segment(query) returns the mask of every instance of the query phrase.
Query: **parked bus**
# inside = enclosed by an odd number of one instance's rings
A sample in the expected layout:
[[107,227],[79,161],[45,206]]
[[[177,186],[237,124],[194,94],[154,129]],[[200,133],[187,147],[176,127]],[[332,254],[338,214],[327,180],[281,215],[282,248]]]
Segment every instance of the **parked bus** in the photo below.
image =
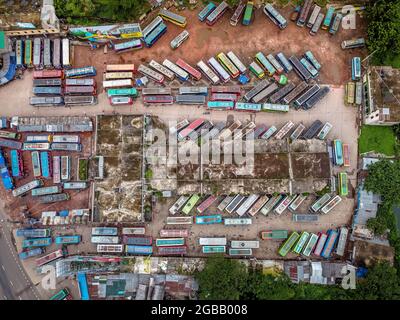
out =
[[67,70],[65,72],[65,77],[68,78],[76,78],[87,77],[96,76],[96,71],[95,67],[91,66],[85,66],[87,67],[78,68]]
[[145,233],[145,227],[125,227],[123,228],[122,229],[122,234],[125,235],[144,235]]
[[134,75],[133,72],[106,72],[105,75],[105,79],[108,80],[126,79],[132,79]]
[[280,215],[287,209],[289,205],[293,200],[295,196],[296,195],[287,195],[281,200],[279,204],[274,210],[275,213]]
[[112,254],[117,253],[122,253],[124,248],[124,245],[120,244],[98,244],[97,247],[97,253],[108,253]]
[[338,174],[339,178],[339,195],[342,196],[347,196],[348,194],[348,180],[347,173],[343,172],[341,172]]
[[35,87],[44,86],[42,87],[58,86],[62,86],[62,79],[60,78],[49,78],[47,79],[34,79],[33,82],[33,86]]
[[11,163],[11,169],[12,177],[22,177],[24,173],[24,168],[22,158],[22,151],[20,150],[12,150],[10,151]]
[[204,120],[202,119],[196,119],[196,120],[192,122],[185,128],[178,133],[178,140],[181,141],[182,141],[188,137],[191,132],[197,129],[203,125],[204,124]]
[[37,267],[40,267],[44,265],[60,258],[63,257],[63,253],[61,249],[59,249],[44,256],[37,259],[35,260]]
[[299,207],[304,201],[307,197],[306,195],[300,194],[299,194],[296,198],[290,205],[288,208],[289,210],[293,212],[299,208]]
[[269,76],[270,76],[274,75],[276,71],[272,64],[269,62],[262,52],[258,52],[255,56],[256,60],[260,65],[262,67],[266,70]]
[[[277,84],[275,83],[273,83],[271,84],[256,95],[252,98],[252,100],[253,102],[258,103],[267,98],[272,94],[279,88]],[[261,109],[260,110],[261,112]]]
[[17,237],[34,238],[39,238],[50,237],[51,233],[51,230],[49,229],[17,229],[16,231],[16,235]]
[[32,91],[33,93],[34,94],[39,96],[44,95],[53,95],[51,96],[58,95],[62,95],[63,91],[62,92],[62,87],[33,87]]
[[126,254],[141,255],[150,255],[153,253],[153,249],[152,246],[139,246],[131,245],[127,245],[126,244],[125,249]]
[[228,73],[217,60],[213,57],[211,57],[208,61],[208,63],[211,67],[218,75],[223,82],[226,82],[230,80],[230,76]]
[[312,78],[316,78],[319,75],[318,70],[316,70],[312,64],[306,59],[305,58],[301,58],[300,61],[303,66],[307,69],[307,71],[311,74]]
[[326,242],[327,238],[327,234],[323,233],[319,233],[319,238],[317,243],[314,249],[313,254],[317,256],[320,256]]
[[266,140],[270,138],[277,130],[278,129],[274,126],[272,126],[266,131],[265,131],[261,137],[261,139],[265,139]]
[[193,219],[190,215],[189,217],[167,217],[167,225],[179,225],[184,224],[182,225],[191,224],[193,223]]
[[287,27],[287,21],[271,4],[267,3],[264,7],[263,10],[264,14],[269,18],[271,19],[273,23],[277,25],[280,29],[283,29]]
[[[254,204],[247,213],[249,214],[247,215],[253,216],[257,214],[261,209],[268,201],[269,199],[267,195],[264,195],[260,197],[254,202]],[[248,200],[249,199],[245,200],[248,201]]]
[[171,95],[172,93],[172,92],[171,88],[159,88],[153,87],[155,88],[143,88],[142,90],[142,94],[143,96],[152,95]]
[[312,65],[317,71],[321,69],[321,66],[317,59],[314,56],[311,51],[306,51],[304,55],[304,56]]
[[250,218],[224,218],[224,225],[229,226],[246,225],[251,225],[252,223],[252,219]]
[[286,230],[269,230],[267,231],[262,231],[261,234],[261,239],[264,240],[284,240],[288,238],[288,231]]
[[207,198],[207,199],[202,202],[196,209],[199,214],[204,213],[204,211],[210,207],[217,199],[218,198],[212,195],[208,197]]
[[212,86],[211,89],[211,93],[227,93],[234,94],[238,96],[240,96],[242,91],[240,86]]
[[251,256],[252,254],[252,249],[238,249],[230,248],[229,251],[229,255],[232,256]]
[[265,74],[263,69],[255,62],[254,61],[249,65],[249,69],[257,78],[261,79],[264,78]]
[[319,211],[331,198],[331,196],[330,195],[326,193],[315,202],[312,205],[310,209],[311,209],[311,211],[315,213]]
[[184,205],[190,197],[186,196],[183,195],[178,198],[178,199],[174,204],[169,210],[169,213],[173,215],[179,212]]
[[66,288],[65,288],[61,290],[51,297],[49,300],[66,300],[69,295],[70,297],[70,293],[68,289]]
[[49,246],[50,246],[52,242],[52,238],[48,237],[49,238],[41,238],[29,239],[23,240],[22,244],[22,248],[42,247]]
[[329,33],[332,35],[336,34],[336,33],[338,30],[343,17],[341,13],[337,13],[333,21],[329,30]]
[[332,252],[337,240],[338,236],[338,232],[335,230],[329,230],[327,234],[327,239],[325,243],[324,247],[321,253],[321,257],[326,258],[326,259],[330,258]]
[[241,248],[250,249],[255,249],[259,248],[259,241],[255,240],[232,240],[231,243],[231,248],[236,249],[243,249]]
[[189,36],[189,32],[186,30],[184,30],[176,37],[170,42],[170,45],[172,49],[177,49]]
[[51,107],[64,106],[64,99],[60,96],[48,97],[50,96],[43,96],[41,97],[30,97],[30,105],[34,106],[35,107],[46,107],[50,106]]
[[351,65],[352,75],[352,79],[353,81],[357,81],[360,80],[361,76],[361,61],[360,57],[354,57],[353,56]]
[[215,245],[226,246],[227,244],[227,240],[225,237],[221,238],[215,237],[210,238],[200,237],[199,240],[199,245],[203,246],[207,245],[207,246],[211,245]]
[[282,66],[281,65],[272,54],[268,54],[267,57],[267,58],[272,65],[275,69],[278,74],[280,74],[284,72],[284,70]]
[[238,96],[235,94],[216,93],[215,93],[212,93],[210,99],[212,101],[230,101],[235,102],[238,100]]
[[34,177],[40,177],[41,175],[41,165],[40,161],[39,152],[38,151],[34,151],[32,152],[31,153],[31,157],[33,173]]
[[296,244],[292,250],[295,253],[300,254],[307,241],[307,240],[309,237],[309,233],[305,231],[303,231],[300,236],[299,239]]
[[165,59],[162,64],[170,70],[182,81],[187,81],[189,78],[189,74],[181,68],[167,59]]
[[337,247],[336,250],[336,254],[340,256],[343,256],[345,251],[346,243],[348,235],[348,229],[345,227],[341,227],[340,229],[340,233],[338,239]]
[[195,223],[198,224],[215,224],[222,223],[222,216],[220,215],[211,215],[209,216],[196,216],[195,219]]
[[155,19],[142,30],[142,35],[144,39],[149,36],[152,31],[160,24],[164,21],[163,20],[160,16],[157,16]]
[[319,13],[315,22],[310,31],[310,35],[314,36],[318,31],[319,30],[324,19],[324,15],[323,13]]
[[354,39],[342,41],[341,46],[342,49],[350,49],[364,47],[365,45],[365,39],[363,38],[358,38]]
[[299,240],[300,236],[297,232],[292,232],[292,233],[289,237],[283,244],[279,250],[278,253],[283,257],[285,257],[289,252],[298,240]]
[[200,199],[200,196],[196,194],[192,195],[184,207],[183,206],[182,213],[188,215],[193,208]]
[[303,250],[302,254],[307,257],[309,257],[311,254],[313,250],[317,243],[318,239],[319,238],[317,234],[311,233],[311,236],[310,236],[308,241]]
[[321,10],[321,7],[315,4],[313,7],[313,10],[308,20],[307,25],[308,28],[312,28],[312,27],[315,23],[318,16]]
[[42,45],[42,39],[40,38],[34,38],[33,41],[33,66],[37,69],[42,69],[43,67]]
[[181,246],[185,245],[185,239],[183,238],[159,238],[157,239],[156,240],[156,245],[157,247],[174,246]]
[[207,109],[212,110],[229,110],[234,109],[234,107],[235,105],[233,101],[208,101],[207,104]]
[[72,64],[70,56],[70,42],[68,38],[63,38],[62,41],[62,64],[63,68],[70,68]]
[[317,138],[321,140],[324,140],[327,136],[331,129],[332,129],[333,125],[328,122],[326,122],[320,131],[317,135]]
[[143,47],[140,39],[133,39],[135,40],[126,41],[121,43],[115,44],[114,45],[114,49],[117,54],[139,49]]
[[242,111],[257,112],[261,111],[261,104],[255,103],[251,103],[237,102],[235,108],[235,110]]
[[252,19],[253,13],[254,5],[252,1],[248,1],[246,5],[246,6],[242,22],[242,24],[247,26],[248,25],[250,24]]
[[208,88],[206,87],[196,87],[192,86],[194,87],[179,87],[179,94],[182,95],[198,95],[207,96],[208,94]]
[[211,26],[212,25],[216,23],[222,16],[228,8],[229,7],[227,3],[224,1],[222,1],[217,7],[217,8],[210,13],[207,17],[206,20],[206,24]]
[[295,100],[295,105],[297,105],[299,107],[304,105],[311,97],[317,93],[320,89],[319,85],[315,84],[315,85],[308,87],[308,89]]
[[299,77],[303,80],[308,81],[311,77],[311,75],[308,70],[304,67],[296,56],[291,56],[289,59],[293,66],[295,71]]
[[333,6],[329,6],[328,10],[323,23],[322,28],[323,30],[327,30],[330,27],[332,18],[335,11],[335,8]]
[[82,190],[87,188],[88,187],[88,183],[84,181],[77,181],[75,182],[64,182],[63,185],[64,190]]
[[13,132],[6,131],[4,130],[0,130],[0,138],[3,138],[15,140],[19,140],[21,138],[21,134]]
[[234,13],[230,19],[230,23],[232,26],[236,26],[239,21],[240,20],[243,13],[245,9],[246,5],[241,1],[240,1],[236,9],[235,9]]
[[70,235],[66,236],[57,236],[55,239],[55,243],[59,245],[60,245],[79,244],[81,241],[81,236],[79,235]]
[[162,247],[158,248],[158,252],[159,254],[164,256],[179,255],[186,255],[187,253],[187,246],[177,246],[173,247]]
[[198,15],[198,19],[202,22],[206,19],[209,14],[216,8],[216,5],[214,3],[210,2],[200,11],[200,13]]
[[16,40],[15,45],[16,60],[16,64],[17,68],[19,68],[23,67],[24,63],[24,53],[23,55],[24,50],[24,46],[23,41],[19,39],[20,40]]
[[248,211],[258,199],[259,197],[260,196],[252,194],[254,195],[251,195],[244,201],[236,211],[236,213],[240,216],[242,216],[248,212]]
[[356,105],[360,105],[362,104],[363,96],[363,86],[361,81],[357,81],[359,82],[356,82],[355,95],[355,101]]
[[59,69],[61,69],[62,65],[61,58],[61,39],[59,38],[57,38],[52,40],[53,44],[52,57],[52,61],[54,68]]
[[232,213],[239,205],[245,198],[244,196],[237,194],[232,200],[226,207],[225,209],[228,213]]
[[60,165],[61,171],[60,169],[61,177],[61,181],[66,181],[70,180],[70,157],[68,156],[61,156],[60,161]]
[[213,245],[207,245],[202,247],[202,253],[208,254],[211,253],[225,253],[226,251],[226,246],[222,245],[223,246]]
[[282,67],[286,70],[284,71],[288,73],[293,69],[292,65],[289,62],[285,55],[281,52],[279,52],[276,56],[277,60],[281,63]]
[[64,94],[67,95],[90,95],[92,96],[97,94],[96,88],[92,86],[65,86],[64,90]]
[[144,41],[146,46],[148,47],[152,47],[157,40],[161,38],[162,35],[166,33],[167,29],[167,27],[162,21],[148,36],[144,37]]
[[245,73],[247,70],[246,66],[242,63],[238,57],[231,51],[230,50],[227,54],[227,56],[234,66],[238,69],[240,73]]
[[107,64],[106,67],[106,72],[135,72],[135,68],[134,64]]
[[[222,52],[218,54],[217,57],[219,61],[225,69],[226,70],[229,72],[233,79],[238,77],[240,73],[238,69],[231,61],[223,52]],[[236,59],[238,60],[237,57]]]
[[219,83],[220,81],[219,77],[216,75],[214,71],[212,71],[202,60],[197,63],[198,68],[199,68],[203,73],[214,85]]
[[129,236],[125,235],[122,238],[122,242],[123,244],[134,245],[143,245],[147,246],[148,245],[152,245],[153,240],[151,236],[137,236],[133,235]]
[[311,9],[312,3],[313,5],[313,0],[305,0],[303,5],[300,11],[299,17],[296,24],[298,24],[296,25],[302,27],[305,25],[306,21],[307,18]]
[[[149,64],[151,67],[161,74],[166,77],[170,80],[172,80],[175,78],[175,74],[171,71],[162,65],[158,63],[154,60],[151,60]],[[150,78],[154,79],[156,78],[152,77]],[[144,71],[146,71],[145,68]],[[145,75],[147,75],[146,73]],[[160,78],[159,76],[158,78]]]
[[315,120],[310,127],[303,136],[303,138],[307,140],[310,139],[314,138],[316,134],[320,131],[323,126],[322,122],[319,120]]
[[47,204],[52,203],[66,201],[70,199],[70,196],[66,193],[61,193],[57,194],[51,194],[43,196],[42,196],[39,198],[38,199],[39,203],[43,204]]
[[325,214],[329,213],[336,205],[342,201],[342,198],[338,195],[337,195],[329,201],[321,210],[322,213]]
[[243,96],[246,101],[249,101],[268,86],[269,86],[270,82],[266,79],[261,81]]
[[33,49],[33,44],[31,39],[25,39],[24,44],[24,64],[29,68],[33,66],[32,63],[33,63],[32,59]]
[[33,74],[33,78],[36,79],[42,79],[53,78],[62,79],[63,77],[63,71],[61,70],[41,70],[39,71],[34,71]]
[[161,229],[160,232],[160,237],[175,238],[185,238],[189,236],[189,230],[187,229]]
[[60,193],[62,190],[60,186],[48,186],[50,187],[46,187],[36,188],[32,190],[31,189],[31,194],[33,197],[38,196],[42,196],[47,195]]
[[187,18],[182,16],[165,9],[160,9],[159,14],[162,18],[170,22],[183,28],[185,27],[187,23],[186,19]]
[[132,87],[134,84],[132,79],[122,79],[118,80],[107,80],[103,81],[103,88],[106,89],[113,88],[117,88]]
[[274,138],[277,139],[283,139],[289,132],[294,126],[294,123],[290,121],[289,121],[276,133]]
[[343,146],[343,164],[345,167],[349,167],[350,165],[350,153],[349,146],[350,145],[346,144],[341,145]]
[[185,71],[190,75],[196,80],[198,81],[201,80],[201,73],[193,67],[187,63],[182,59],[178,59],[176,62],[176,65]]
[[113,236],[117,236],[118,234],[118,228],[114,227],[93,227],[92,230],[91,234],[96,236],[97,235],[101,235],[108,236],[106,235]]
[[91,243],[100,244],[119,244],[120,241],[118,236],[91,236]]
[[343,149],[341,140],[336,139],[336,140],[333,141],[334,153],[334,157],[335,161],[334,161],[337,166],[341,166],[344,164],[343,155]]
[[303,107],[306,111],[307,110],[311,108],[316,105],[317,101],[318,102],[328,94],[330,90],[328,86],[321,88],[315,95],[314,95],[308,100],[305,103]]
[[107,94],[108,98],[126,96],[133,97],[137,97],[138,93],[137,94],[137,89],[133,88],[123,88],[119,89],[109,89],[107,90]]
[[304,131],[305,129],[305,127],[301,122],[297,127],[292,133],[290,136],[291,141],[293,141],[299,138]]
[[52,165],[53,171],[53,183],[59,183],[61,182],[60,167],[60,156],[53,156],[53,161]]

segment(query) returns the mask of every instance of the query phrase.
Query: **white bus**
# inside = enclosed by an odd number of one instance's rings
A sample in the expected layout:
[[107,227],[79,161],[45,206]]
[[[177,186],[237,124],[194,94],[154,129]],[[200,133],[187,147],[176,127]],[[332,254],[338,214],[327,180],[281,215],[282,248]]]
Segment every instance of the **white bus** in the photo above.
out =
[[327,136],[331,129],[332,129],[333,125],[328,122],[326,122],[324,126],[322,128],[317,135],[317,138],[321,140],[324,140]]
[[126,228],[122,228],[122,234],[125,235],[144,235],[145,233],[145,227],[124,227]]
[[283,139],[290,130],[294,127],[294,123],[290,121],[289,121],[275,134],[275,138],[278,139]]
[[182,81],[187,81],[189,78],[189,74],[178,66],[167,59],[165,59],[162,64],[170,70]]
[[52,142],[61,143],[79,143],[80,141],[80,139],[78,135],[54,135],[52,138]]
[[337,195],[329,201],[321,210],[322,213],[326,214],[330,212],[334,207],[342,201],[342,198],[338,195]]
[[124,245],[120,244],[98,244],[97,247],[97,252],[100,253],[122,253],[124,248]]
[[228,73],[217,60],[213,57],[211,57],[208,61],[208,62],[211,67],[220,77],[223,82],[226,82],[230,80],[230,76]]
[[251,225],[252,223],[252,219],[250,218],[224,218],[224,225],[234,225],[232,226],[241,225]]
[[52,165],[53,173],[53,183],[56,184],[61,182],[60,165],[60,156],[53,156],[53,167]]
[[171,41],[170,45],[172,49],[175,49],[179,47],[189,36],[189,32],[186,30],[184,30],[175,38]]
[[175,74],[171,71],[165,67],[154,60],[151,60],[149,64],[149,66],[156,70],[158,72],[162,74],[170,80],[172,80],[175,78]]
[[286,210],[293,199],[294,197],[293,195],[289,195],[284,198],[283,199],[278,206],[274,211],[276,213],[280,215],[281,214]]
[[119,244],[119,237],[117,236],[92,236],[91,239],[91,243],[100,244]]
[[306,195],[299,194],[293,201],[289,206],[288,208],[290,211],[294,211],[298,209],[299,207],[304,201],[307,197]]
[[41,180],[36,179],[29,182],[13,190],[12,191],[13,196],[16,197],[23,195],[35,188],[43,186],[43,181]]
[[223,245],[223,246],[227,245],[227,239],[225,238],[220,238],[214,237],[216,238],[199,238],[199,245],[203,246],[206,245]]
[[138,68],[138,72],[139,72],[144,75],[159,83],[163,83],[164,81],[164,76],[158,72],[155,71],[141,64]]
[[70,43],[69,39],[65,38],[63,39],[62,40],[62,65],[64,68],[68,68],[72,66],[71,60],[70,57]]
[[255,249],[259,248],[259,241],[257,240],[232,240],[231,243],[231,248],[238,249],[243,249],[241,248],[248,249]]
[[197,65],[199,68],[203,73],[214,85],[219,83],[220,81],[220,80],[216,73],[209,68],[201,59],[197,64]]
[[191,224],[193,223],[193,219],[190,215],[189,217],[167,217],[167,225],[184,225]]
[[239,216],[243,216],[257,200],[258,200],[259,196],[253,194],[248,197],[236,211],[236,212]]
[[103,81],[103,88],[107,89],[110,88],[118,88],[129,87],[133,87],[133,80],[131,79],[122,79],[120,80],[109,80]]
[[246,66],[242,63],[236,55],[231,51],[230,50],[227,54],[227,56],[238,69],[241,73],[245,73],[247,70]]
[[310,28],[313,26],[321,10],[321,7],[315,4],[312,12],[307,23],[307,27]]
[[182,208],[189,198],[189,196],[184,196],[184,195],[180,197],[179,197],[177,201],[174,204],[169,210],[169,213],[173,215],[179,212],[180,209]]

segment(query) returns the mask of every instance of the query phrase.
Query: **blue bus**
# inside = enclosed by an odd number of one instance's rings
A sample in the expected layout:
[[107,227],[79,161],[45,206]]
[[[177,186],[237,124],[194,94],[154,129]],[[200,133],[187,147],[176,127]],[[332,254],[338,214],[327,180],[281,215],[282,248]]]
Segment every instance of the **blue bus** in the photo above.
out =
[[96,76],[96,71],[95,67],[91,66],[85,66],[87,67],[78,68],[67,70],[65,70],[65,77],[68,78],[74,78],[85,77]]
[[12,176],[15,177],[19,177],[23,176],[23,169],[22,154],[21,150],[12,150],[10,151],[11,161],[11,166]]
[[330,6],[325,17],[322,27],[323,30],[327,30],[330,26],[333,15],[335,11],[335,8],[332,6]]
[[211,215],[209,216],[196,216],[195,219],[195,223],[198,224],[213,224],[222,223],[222,216],[220,215]]
[[153,249],[152,246],[144,246],[130,245],[126,245],[125,247],[125,251],[127,254],[142,255],[150,255],[153,253]]
[[5,159],[0,149],[0,170],[2,182],[6,190],[10,190],[14,189],[14,184],[9,172],[9,171],[6,165]]
[[327,235],[328,233],[328,237],[326,241],[323,249],[321,253],[321,256],[327,259],[330,258],[332,251],[336,243],[338,236],[338,232],[335,230],[328,230]]
[[162,21],[148,36],[144,38],[144,41],[147,47],[151,47],[167,30],[167,27]]
[[235,104],[233,101],[208,101],[207,104],[207,108],[213,110],[230,110],[234,108]]
[[198,15],[198,19],[202,22],[206,19],[209,14],[216,8],[216,5],[214,3],[210,2],[209,2],[207,6],[202,9]]
[[19,258],[22,260],[24,260],[30,257],[37,256],[43,253],[43,248],[34,248],[36,249],[32,249],[19,253]]
[[360,80],[361,76],[361,61],[360,57],[353,57],[352,60],[351,68],[352,72],[352,80],[355,81]]
[[79,244],[81,240],[81,236],[79,235],[72,235],[68,236],[57,236],[55,239],[55,243],[59,245],[66,244]]
[[40,158],[42,174],[42,177],[47,179],[51,177],[50,167],[49,160],[49,153],[45,151],[44,151],[40,153]]

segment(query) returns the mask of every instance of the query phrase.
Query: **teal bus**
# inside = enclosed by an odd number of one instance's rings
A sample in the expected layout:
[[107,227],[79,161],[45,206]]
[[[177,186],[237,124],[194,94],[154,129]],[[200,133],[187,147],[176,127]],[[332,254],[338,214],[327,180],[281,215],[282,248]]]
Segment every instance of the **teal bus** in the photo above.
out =
[[322,27],[322,29],[327,30],[330,26],[333,15],[335,11],[335,8],[332,6],[330,6],[325,17]]
[[195,223],[198,224],[213,224],[222,223],[222,216],[220,215],[211,215],[209,216],[196,216],[195,219]]
[[207,101],[207,109],[214,110],[233,110],[235,105],[233,101]]
[[253,8],[254,6],[252,1],[248,1],[246,6],[242,22],[242,24],[247,26],[248,25],[252,22],[251,21],[253,13]]
[[79,244],[81,240],[81,236],[79,235],[69,235],[65,236],[57,236],[55,239],[55,243],[59,245],[68,244]]
[[308,238],[309,238],[309,233],[305,231],[303,231],[300,236],[299,239],[294,247],[292,251],[295,253],[299,254],[303,251],[302,250],[306,243]]
[[157,239],[156,240],[156,245],[157,247],[176,246],[183,246],[185,243],[185,239],[183,238],[165,238],[159,239],[161,238]]
[[119,89],[108,89],[107,94],[108,98],[110,98],[116,96],[128,96],[137,97],[137,89],[135,88],[123,88]]
[[49,236],[48,238],[40,238],[30,239],[24,240],[22,244],[22,248],[43,247],[41,246],[50,246],[52,242],[52,240]]
[[203,246],[202,248],[202,252],[206,254],[211,253],[225,253],[226,251],[226,246]]
[[319,238],[320,237],[316,234],[312,233],[304,249],[302,254],[305,256],[309,257],[315,246]]
[[185,205],[182,210],[182,214],[183,213],[187,215],[188,215],[193,208],[199,200],[200,198],[200,196],[196,194],[195,194],[191,196],[191,197]]
[[236,249],[230,248],[229,251],[229,255],[232,256],[248,256],[252,255],[252,249]]
[[282,257],[285,257],[291,249],[295,244],[300,237],[300,236],[297,232],[293,232],[289,237],[284,243],[281,247],[278,252]]
[[255,56],[256,60],[267,72],[269,76],[273,76],[275,74],[276,70],[273,66],[267,59],[262,52],[258,52]]
[[209,2],[207,6],[202,9],[198,15],[198,19],[202,22],[206,19],[209,14],[216,8],[216,5],[214,3],[210,2]]
[[65,288],[61,290],[51,297],[50,298],[49,300],[65,300],[70,294],[69,290],[66,288]]

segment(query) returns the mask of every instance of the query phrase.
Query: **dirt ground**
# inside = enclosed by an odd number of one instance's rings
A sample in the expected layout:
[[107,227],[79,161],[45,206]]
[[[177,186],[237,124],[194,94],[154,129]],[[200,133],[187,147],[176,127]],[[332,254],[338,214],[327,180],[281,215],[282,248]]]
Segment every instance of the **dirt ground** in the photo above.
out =
[[244,26],[239,23],[237,26],[231,26],[229,22],[233,12],[229,10],[213,27],[199,21],[197,15],[201,8],[193,11],[186,10],[179,13],[186,16],[188,23],[186,27],[190,36],[180,47],[173,51],[170,47],[171,42],[183,29],[167,21],[167,31],[152,47],[124,53],[118,55],[113,53],[103,54],[103,48],[93,51],[84,46],[75,46],[74,63],[77,67],[88,65],[94,65],[98,72],[96,79],[100,86],[102,79],[102,74],[105,70],[105,65],[115,63],[133,63],[137,65],[150,62],[152,58],[160,63],[166,58],[174,62],[179,58],[184,58],[189,64],[195,64],[200,60],[207,60],[211,57],[221,52],[227,52],[231,50],[247,65],[253,60],[256,53],[261,50],[264,54],[282,52],[288,57],[293,54],[297,56],[303,55],[305,51],[311,50],[322,65],[319,81],[325,84],[341,85],[350,78],[350,67],[351,57],[358,55],[365,55],[365,51],[361,49],[347,50],[342,50],[340,46],[341,41],[363,35],[365,31],[365,23],[363,19],[357,16],[357,30],[346,30],[340,29],[336,35],[332,36],[325,30],[320,30],[314,37],[309,34],[309,28],[298,28],[294,22],[288,20],[292,9],[288,7],[280,11],[288,21],[288,27],[281,30],[267,18],[261,9],[255,11],[253,22],[250,26]]

